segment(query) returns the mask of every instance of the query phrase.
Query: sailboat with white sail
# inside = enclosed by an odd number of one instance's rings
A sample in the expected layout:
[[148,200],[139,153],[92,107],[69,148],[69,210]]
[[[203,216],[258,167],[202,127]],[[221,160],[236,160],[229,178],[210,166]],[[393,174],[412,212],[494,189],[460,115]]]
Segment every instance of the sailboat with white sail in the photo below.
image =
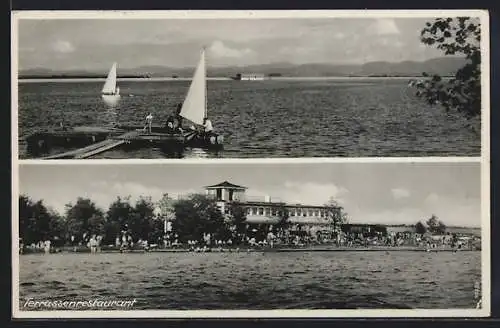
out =
[[191,128],[191,130],[185,134],[185,137],[187,145],[203,147],[214,145],[222,145],[223,141],[223,136],[217,134],[212,131],[211,121],[208,118],[206,71],[206,66],[205,49],[203,49],[201,53],[200,59],[195,71],[188,91],[185,99],[182,105],[179,115],[194,124]]
[[115,105],[120,98],[120,90],[117,84],[117,63],[113,63],[113,64],[107,76],[106,81],[102,89],[102,97],[105,102],[110,105]]

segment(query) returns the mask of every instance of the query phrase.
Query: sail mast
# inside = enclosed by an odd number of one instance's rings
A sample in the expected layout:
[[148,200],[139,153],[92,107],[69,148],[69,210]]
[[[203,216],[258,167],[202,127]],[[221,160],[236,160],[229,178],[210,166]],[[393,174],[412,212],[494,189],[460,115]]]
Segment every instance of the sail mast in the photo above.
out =
[[205,52],[206,48],[204,45],[202,52],[202,56],[204,72],[205,86],[205,103],[204,118],[207,118],[208,116],[208,99],[207,95],[208,91],[206,80],[207,80],[207,71],[206,67]]

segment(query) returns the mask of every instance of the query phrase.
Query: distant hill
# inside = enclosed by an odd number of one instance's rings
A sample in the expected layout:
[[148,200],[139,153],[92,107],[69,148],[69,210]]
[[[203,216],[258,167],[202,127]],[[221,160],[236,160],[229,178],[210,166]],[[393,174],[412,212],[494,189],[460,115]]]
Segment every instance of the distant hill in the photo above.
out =
[[[309,64],[297,65],[289,63],[277,63],[258,65],[223,67],[207,67],[207,75],[211,77],[226,77],[235,76],[239,73],[255,73],[278,76],[291,77],[318,77],[341,76],[421,76],[423,72],[445,76],[453,75],[457,70],[465,64],[465,59],[458,57],[442,57],[421,62],[411,61],[405,61],[397,63],[385,62],[371,62],[360,65]],[[119,77],[192,77],[194,67],[178,68],[158,66],[143,66],[132,69],[119,69],[118,73]],[[63,78],[90,77],[88,78],[105,77],[107,72],[78,70],[70,71],[55,71],[42,68],[34,68],[32,69],[22,70],[18,73],[20,78]]]

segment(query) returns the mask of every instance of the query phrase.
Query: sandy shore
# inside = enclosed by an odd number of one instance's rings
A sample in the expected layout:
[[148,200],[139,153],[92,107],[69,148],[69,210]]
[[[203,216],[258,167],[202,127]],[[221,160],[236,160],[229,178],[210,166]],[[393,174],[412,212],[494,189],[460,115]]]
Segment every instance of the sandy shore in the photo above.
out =
[[[243,247],[238,249],[234,248],[221,248],[223,249],[214,248],[206,252],[218,253],[223,252],[229,253],[262,252],[267,252],[271,253],[280,252],[393,252],[397,251],[416,252],[453,252],[457,251],[461,252],[466,251],[481,251],[477,249],[466,248],[458,250],[450,247],[443,247],[431,248],[407,246],[395,247],[378,246],[358,247],[316,246],[311,246],[307,247],[288,247],[266,248],[255,248]],[[100,251],[99,253],[143,253],[147,252],[156,253],[182,253],[197,252],[184,248],[170,248],[166,249],[152,249],[148,251],[141,249],[134,249],[121,251],[117,249],[105,249]],[[90,253],[90,249],[82,248],[78,249],[76,252],[72,249],[66,248],[50,252],[52,253]],[[26,254],[44,253],[43,251],[32,251],[23,253]]]

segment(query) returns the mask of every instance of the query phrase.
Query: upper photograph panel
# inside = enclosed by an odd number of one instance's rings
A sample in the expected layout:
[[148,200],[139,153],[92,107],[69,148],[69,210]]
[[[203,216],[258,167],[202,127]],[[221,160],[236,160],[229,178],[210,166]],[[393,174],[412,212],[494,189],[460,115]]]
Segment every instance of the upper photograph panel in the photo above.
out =
[[48,12],[40,15],[15,13],[13,20],[13,64],[15,101],[12,108],[17,121],[17,151],[19,159],[74,159],[235,158],[481,156],[481,116],[486,111],[481,72],[488,68],[487,51],[481,40],[487,40],[487,22],[478,15],[450,14],[431,12],[389,16],[373,12],[319,12],[315,14],[278,12],[262,14],[227,11],[216,14],[212,12],[100,13],[66,13]]

